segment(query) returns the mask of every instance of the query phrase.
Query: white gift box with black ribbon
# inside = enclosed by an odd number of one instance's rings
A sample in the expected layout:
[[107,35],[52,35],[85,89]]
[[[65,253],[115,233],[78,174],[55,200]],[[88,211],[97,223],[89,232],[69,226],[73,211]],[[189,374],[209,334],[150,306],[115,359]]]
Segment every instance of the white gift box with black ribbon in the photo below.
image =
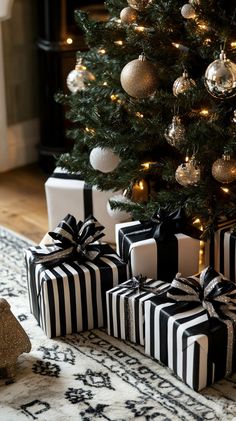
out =
[[105,326],[107,322],[106,307],[106,291],[127,279],[127,266],[109,245],[97,242],[103,235],[103,227],[92,215],[84,221],[77,222],[74,216],[68,214],[49,235],[54,240],[54,244],[31,247],[25,251],[30,309],[48,337],[54,337]]
[[138,221],[122,223],[116,225],[116,248],[117,252],[129,265],[129,273],[130,277],[136,274],[141,273],[149,278],[160,279],[166,282],[171,282],[177,272],[181,272],[184,276],[188,276],[199,271],[200,240],[191,237],[182,233],[175,234],[170,238],[165,241],[160,242],[151,236],[152,228],[146,228],[145,225]]
[[220,224],[218,230],[216,230],[211,240],[207,240],[205,247],[205,264],[213,266],[218,271],[226,277],[232,281],[236,283],[236,220],[234,220],[223,222],[225,223]]
[[108,334],[115,337],[125,340],[127,340],[140,345],[144,345],[144,336],[145,332],[144,321],[144,302],[154,296],[156,292],[161,292],[168,285],[160,280],[146,279],[144,285],[139,287],[137,281],[136,283],[134,278],[125,282],[106,292],[107,308],[107,320]]
[[[236,355],[235,336],[236,304],[235,300],[236,292],[231,282],[231,293],[222,277],[217,273],[212,277],[208,275],[209,295],[206,301],[201,303],[202,296],[192,301],[183,294],[179,296],[179,300],[175,301],[167,297],[153,297],[145,302],[145,353],[169,367],[179,378],[193,389],[198,391],[236,371]],[[220,317],[214,313],[213,301],[209,298],[211,296],[210,289],[217,291],[215,296],[216,302],[220,303],[221,299],[233,306],[234,310],[227,310],[227,304],[225,310],[219,310]],[[222,285],[226,285],[226,295],[222,293],[221,298],[218,292],[222,289]],[[231,313],[229,317],[225,317],[227,313]],[[184,284],[186,279],[182,279]]]
[[107,203],[112,196],[114,196],[114,191],[110,190],[106,191],[101,191],[85,182],[78,173],[74,174],[70,174],[66,171],[58,167],[54,171],[52,175],[48,178],[45,184],[45,189],[47,206],[49,230],[54,229],[61,219],[68,213],[72,214],[78,219],[84,220],[87,217],[92,214],[105,227],[104,232],[105,234],[104,241],[114,244],[115,242],[115,224],[117,223],[117,219],[112,218],[107,211]]

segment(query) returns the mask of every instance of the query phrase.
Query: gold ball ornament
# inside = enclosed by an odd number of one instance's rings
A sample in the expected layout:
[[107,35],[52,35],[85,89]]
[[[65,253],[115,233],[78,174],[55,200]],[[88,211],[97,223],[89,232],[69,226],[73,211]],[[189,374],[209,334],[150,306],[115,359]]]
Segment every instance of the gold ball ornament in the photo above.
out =
[[144,11],[146,7],[147,7],[150,2],[150,0],[127,0],[127,4],[128,3],[130,7],[139,11]]
[[181,76],[174,81],[173,88],[173,93],[176,97],[177,96],[184,93],[190,89],[196,86],[196,84],[194,80],[190,78],[189,77],[188,72],[185,70]]
[[196,163],[194,158],[191,158],[189,162],[184,163],[178,166],[176,170],[175,177],[177,182],[181,185],[185,187],[197,185],[200,180],[201,175],[199,166]]
[[194,8],[192,4],[186,3],[188,4],[184,4],[181,9],[181,15],[186,19],[194,19],[196,17],[196,13]]
[[164,135],[168,143],[172,146],[177,148],[184,142],[185,138],[185,133],[186,133],[184,125],[181,122],[181,120],[179,116],[175,115],[176,116],[173,116],[172,122],[167,128]]
[[208,92],[214,97],[220,99],[225,99],[234,97],[236,94],[236,64],[227,59],[224,51],[222,50],[219,58],[210,64],[206,69],[204,82]]
[[121,22],[125,24],[131,24],[136,22],[138,14],[137,10],[136,10],[131,7],[125,7],[125,8],[121,10],[120,15]]
[[227,154],[222,154],[222,158],[218,159],[213,163],[212,168],[212,175],[215,179],[217,181],[221,183],[226,184],[230,183],[236,180],[236,159],[231,158],[231,156]]
[[141,54],[138,59],[133,60],[125,65],[121,73],[120,79],[122,87],[131,97],[138,98],[145,98],[151,95],[155,92],[157,85],[157,76],[156,69],[153,63],[147,60],[144,54]]
[[67,77],[66,82],[68,89],[73,93],[75,93],[86,88],[85,81],[90,81],[95,80],[95,78],[93,74],[87,70],[85,66],[83,64],[82,66],[82,61],[83,60],[79,59],[76,64],[75,69],[70,72]]

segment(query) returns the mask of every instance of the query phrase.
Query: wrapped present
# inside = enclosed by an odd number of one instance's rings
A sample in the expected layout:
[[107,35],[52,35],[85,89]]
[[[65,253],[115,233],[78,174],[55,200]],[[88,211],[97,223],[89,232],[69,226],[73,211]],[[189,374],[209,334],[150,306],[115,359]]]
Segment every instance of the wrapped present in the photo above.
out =
[[144,345],[144,302],[154,296],[156,293],[164,290],[168,284],[161,281],[145,278],[140,275],[129,280],[106,292],[107,304],[107,318],[108,334],[124,340],[128,340],[137,344]]
[[67,215],[54,231],[49,233],[56,244],[32,247],[26,250],[26,260],[30,308],[38,322],[48,337],[53,337],[106,326],[106,291],[127,279],[127,266],[109,245],[96,243],[102,236],[103,228],[94,217],[87,218],[82,224],[81,220],[78,224],[73,216]]
[[230,374],[235,371],[236,367],[235,323],[236,319],[236,293],[235,284],[225,278],[211,267],[207,267],[197,276],[183,278],[179,275],[174,279],[165,297],[160,298],[156,297],[145,302],[145,352],[149,355],[166,365],[181,379],[194,390],[200,390]]
[[218,228],[213,235],[211,239],[206,243],[205,250],[205,262],[206,266],[210,265],[212,266],[226,277],[235,283],[236,281],[236,219],[219,224]]
[[47,205],[49,230],[54,229],[64,216],[68,213],[73,214],[78,220],[83,220],[91,214],[104,225],[105,241],[114,244],[115,242],[115,224],[118,222],[107,213],[107,203],[112,196],[114,196],[114,191],[100,191],[94,186],[87,184],[81,177],[79,173],[70,174],[66,171],[61,169],[58,167],[48,179],[45,184],[46,201]]
[[166,282],[171,282],[177,272],[181,272],[184,276],[188,276],[199,271],[199,266],[200,238],[201,232],[194,227],[186,224],[183,209],[179,209],[167,215],[164,211],[157,214],[148,222],[141,222],[137,221],[119,224],[116,225],[116,240],[117,252],[129,265],[130,277],[137,273],[141,273],[149,278],[160,279]]

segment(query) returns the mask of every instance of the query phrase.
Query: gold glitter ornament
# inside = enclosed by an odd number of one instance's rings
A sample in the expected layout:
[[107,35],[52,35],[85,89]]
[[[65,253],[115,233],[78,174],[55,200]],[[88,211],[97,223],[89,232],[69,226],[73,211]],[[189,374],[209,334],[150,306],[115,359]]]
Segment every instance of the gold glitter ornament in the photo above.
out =
[[125,8],[121,10],[120,15],[121,22],[125,24],[131,24],[136,22],[138,14],[137,10],[136,10],[131,7],[125,7]]
[[226,184],[230,183],[236,180],[236,159],[230,158],[232,157],[228,154],[224,154],[223,153],[222,158],[218,159],[213,163],[212,168],[212,175],[216,180],[217,181],[221,183]]
[[196,164],[194,156],[189,160],[191,161],[182,164],[178,166],[176,170],[175,177],[177,182],[181,185],[185,187],[197,185],[200,180],[201,175],[199,166]]
[[139,11],[144,11],[146,7],[147,7],[150,2],[150,0],[127,0],[127,4],[128,3],[130,7]]
[[173,93],[176,97],[177,96],[180,94],[184,93],[190,89],[196,86],[196,84],[194,80],[190,78],[189,77],[188,72],[185,70],[181,76],[174,81],[173,88]]
[[181,15],[186,19],[194,19],[196,17],[196,13],[194,7],[193,8],[192,4],[186,3],[188,4],[184,4],[181,9]]
[[172,146],[177,148],[184,142],[185,138],[185,133],[186,133],[184,125],[182,124],[179,116],[175,115],[176,116],[173,116],[172,122],[167,128],[164,135],[168,143]]
[[125,65],[121,73],[120,79],[122,87],[130,96],[137,98],[145,98],[151,95],[155,92],[157,85],[157,76],[156,69],[153,63],[147,60],[144,54],[141,54],[138,59],[133,60]]
[[3,298],[0,298],[0,363],[0,369],[6,379],[6,383],[13,382],[16,374],[16,365],[18,356],[25,352],[30,352],[31,348],[31,344],[28,336],[20,324],[11,311],[9,303]]
[[214,97],[220,99],[225,99],[234,97],[236,94],[236,64],[227,59],[224,51],[222,50],[219,58],[211,63],[206,69],[204,82],[208,92]]
[[75,69],[70,72],[67,77],[66,82],[68,89],[73,93],[75,93],[81,90],[84,90],[86,86],[85,85],[85,80],[90,81],[95,80],[95,78],[93,74],[87,70],[85,66],[82,65],[82,58],[78,59],[76,64]]

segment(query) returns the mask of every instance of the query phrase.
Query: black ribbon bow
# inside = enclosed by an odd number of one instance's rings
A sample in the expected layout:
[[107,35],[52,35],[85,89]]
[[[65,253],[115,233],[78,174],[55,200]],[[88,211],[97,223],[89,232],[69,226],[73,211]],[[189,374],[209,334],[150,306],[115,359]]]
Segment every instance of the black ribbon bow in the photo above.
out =
[[178,273],[172,282],[166,296],[176,301],[187,302],[198,302],[207,310],[209,317],[225,318],[230,319],[234,322],[236,322],[236,285],[232,282],[228,280],[209,266],[204,269],[199,275],[193,276],[186,278],[182,278],[180,273]]
[[159,297],[159,295],[163,295],[170,287],[169,283],[166,287],[163,288],[159,291],[157,287],[154,287],[147,284],[147,277],[141,274],[132,277],[129,282],[128,282],[124,285],[120,285],[120,287],[130,289],[136,291],[136,290],[141,293],[142,292],[151,292],[155,294],[156,293]]
[[163,241],[175,234],[179,233],[183,233],[194,238],[199,239],[202,233],[201,231],[189,223],[186,216],[184,209],[181,207],[170,213],[165,209],[161,208],[156,212],[153,215],[150,220],[150,224],[152,228],[152,234],[154,238],[160,241]]
[[33,253],[34,257],[34,262],[43,264],[49,262],[55,263],[57,261],[71,259],[75,259],[79,260],[83,259],[87,259],[92,261],[97,258],[101,251],[95,244],[91,244],[98,240],[106,234],[103,233],[104,227],[92,216],[87,217],[84,222],[80,221],[77,224],[75,217],[69,214],[58,224],[55,230],[48,233],[53,239],[55,244],[52,250],[49,248],[44,250],[40,249],[36,249]]

